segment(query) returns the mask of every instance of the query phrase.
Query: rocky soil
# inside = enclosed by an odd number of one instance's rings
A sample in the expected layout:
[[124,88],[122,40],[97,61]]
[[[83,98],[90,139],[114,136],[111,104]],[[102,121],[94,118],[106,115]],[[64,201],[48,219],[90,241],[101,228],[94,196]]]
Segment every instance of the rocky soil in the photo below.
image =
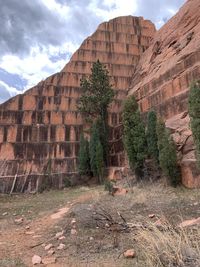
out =
[[0,196],[0,266],[6,267],[17,266],[55,266],[126,266],[137,266],[141,267],[148,266],[185,266],[190,267],[199,266],[200,238],[200,194],[198,190],[188,190],[182,187],[174,189],[160,182],[153,184],[140,184],[128,189],[127,193],[114,196],[108,194],[103,187],[83,187],[58,191],[51,191],[36,195],[26,195]]

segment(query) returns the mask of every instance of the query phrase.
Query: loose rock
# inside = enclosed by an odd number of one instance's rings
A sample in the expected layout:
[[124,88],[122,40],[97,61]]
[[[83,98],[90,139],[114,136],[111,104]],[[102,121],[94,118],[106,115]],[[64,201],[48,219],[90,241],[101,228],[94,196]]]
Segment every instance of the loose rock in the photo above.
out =
[[62,240],[63,240],[67,238],[64,236],[62,236],[57,239]]
[[71,229],[71,235],[76,235],[77,234],[77,230],[75,229]]
[[42,259],[42,263],[47,265],[48,264],[52,264],[56,262],[56,257],[45,257]]
[[15,223],[20,224],[23,222],[23,218],[22,217],[18,219],[15,219],[14,221]]
[[134,258],[136,255],[135,251],[132,249],[130,249],[124,252],[124,257],[127,258]]
[[154,218],[155,216],[155,214],[149,214],[148,217],[150,218]]
[[63,237],[64,231],[56,233],[56,237],[57,239],[61,237],[62,235]]
[[200,225],[200,217],[199,217],[196,219],[186,220],[179,224],[179,227],[183,228],[186,227],[198,225]]
[[48,253],[47,251],[48,255],[52,256],[50,255],[52,255],[56,252],[55,251],[52,247],[49,251],[48,249]]
[[32,258],[32,263],[33,265],[40,264],[42,262],[42,258],[40,256],[36,255],[35,254]]
[[48,250],[52,248],[53,246],[53,244],[50,244],[46,245],[44,249],[47,251]]
[[58,250],[62,250],[66,247],[65,244],[62,243],[58,245],[60,246],[57,247]]

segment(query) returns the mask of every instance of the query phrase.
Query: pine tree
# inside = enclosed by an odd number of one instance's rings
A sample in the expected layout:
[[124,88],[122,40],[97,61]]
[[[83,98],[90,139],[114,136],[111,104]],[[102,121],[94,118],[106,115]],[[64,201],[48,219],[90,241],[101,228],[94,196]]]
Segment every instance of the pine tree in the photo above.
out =
[[189,96],[189,114],[191,122],[191,127],[196,147],[196,153],[198,166],[200,169],[200,81],[195,81],[191,86]]
[[96,162],[96,156],[97,152],[96,154],[97,147],[99,140],[99,135],[97,125],[97,123],[95,123],[92,125],[91,132],[91,137],[89,146],[90,162],[91,170],[93,174],[93,176],[98,176],[98,172]]
[[99,131],[98,126],[98,122],[95,122],[92,126],[91,134],[91,138],[89,147],[90,155],[90,165],[94,176],[98,177],[99,183],[101,183],[103,182],[104,164],[103,152],[103,148],[100,141]]
[[124,144],[128,157],[130,166],[132,170],[134,170],[137,178],[142,178],[143,174],[144,161],[146,156],[147,150],[146,142],[145,129],[144,124],[141,118],[140,111],[139,113],[138,105],[133,95],[126,100],[124,104],[122,118],[124,130],[123,133],[123,138]]
[[108,116],[107,112],[109,104],[113,101],[114,95],[114,91],[111,86],[109,80],[109,75],[108,71],[105,66],[102,65],[98,59],[93,65],[91,71],[92,73],[88,79],[84,78],[81,81],[81,86],[82,94],[79,101],[78,109],[83,115],[86,120],[91,123],[98,120],[100,132],[99,133],[101,143],[103,148],[104,162],[107,163],[108,147],[108,126],[107,124]]
[[157,145],[158,141],[156,130],[157,118],[156,113],[155,111],[151,111],[148,113],[147,120],[147,128],[146,135],[148,150],[148,155],[152,158],[153,158],[157,163],[159,159],[158,143]]
[[100,140],[99,141],[97,144],[96,151],[96,167],[98,179],[99,179],[99,183],[101,184],[103,183],[104,169],[104,165],[103,150]]
[[167,130],[163,121],[159,120],[157,124],[157,129],[156,127],[158,140],[159,158],[159,163],[161,168],[163,172],[169,180],[170,184],[173,186],[177,186],[180,182],[180,171],[177,164],[177,158],[175,145]]
[[78,166],[79,174],[82,175],[89,175],[90,173],[90,166],[89,149],[89,144],[87,139],[85,139],[83,133],[81,135],[80,142],[80,146],[78,158]]

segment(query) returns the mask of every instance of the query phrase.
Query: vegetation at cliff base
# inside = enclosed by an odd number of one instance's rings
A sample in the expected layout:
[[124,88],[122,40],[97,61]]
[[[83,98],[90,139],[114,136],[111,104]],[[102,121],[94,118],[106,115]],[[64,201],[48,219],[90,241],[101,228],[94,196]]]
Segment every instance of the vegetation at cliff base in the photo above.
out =
[[147,118],[147,126],[146,135],[148,150],[148,155],[149,157],[154,159],[157,163],[159,161],[159,157],[158,144],[157,145],[158,141],[157,134],[156,132],[157,118],[156,112],[152,110],[152,111],[149,112]]
[[106,68],[98,59],[93,65],[91,70],[91,74],[87,79],[86,77],[81,80],[81,88],[82,94],[80,98],[78,108],[85,120],[91,124],[98,121],[99,137],[103,150],[104,163],[107,164],[108,150],[108,110],[109,104],[113,101],[114,95],[114,91],[110,83],[108,70]]
[[169,181],[172,186],[177,186],[180,182],[180,172],[179,168],[177,164],[177,158],[175,145],[172,139],[169,134],[168,130],[166,129],[165,124],[162,120],[157,121],[157,126],[156,128],[158,140],[159,158],[159,163],[162,170],[164,174],[169,180]]
[[130,96],[124,103],[122,118],[124,130],[123,131],[123,140],[125,149],[127,153],[128,158],[131,169],[135,172],[137,178],[142,178],[143,174],[143,171],[144,163],[147,151],[147,148],[145,132],[145,127],[143,122],[139,111],[137,102],[134,96]]
[[195,81],[191,86],[189,96],[189,114],[191,122],[191,127],[196,147],[196,152],[198,164],[199,169],[200,167],[200,81]]
[[90,166],[89,149],[89,143],[87,139],[85,139],[83,133],[81,134],[80,143],[80,147],[78,157],[78,168],[80,175],[89,175],[90,173]]

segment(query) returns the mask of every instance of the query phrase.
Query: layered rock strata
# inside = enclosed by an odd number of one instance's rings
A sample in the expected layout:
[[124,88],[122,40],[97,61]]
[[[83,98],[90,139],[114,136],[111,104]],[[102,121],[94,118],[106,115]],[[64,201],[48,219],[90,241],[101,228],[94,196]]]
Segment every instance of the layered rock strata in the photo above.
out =
[[119,126],[121,121],[121,101],[126,97],[131,78],[139,61],[141,55],[149,46],[155,31],[154,25],[149,21],[135,17],[130,16],[126,17],[120,17],[100,25],[95,33],[84,41],[81,46],[74,54],[69,62],[62,71],[51,76],[26,92],[11,99],[0,106],[0,165],[1,169],[0,186],[0,192],[20,192],[37,190],[44,186],[49,186],[62,187],[65,179],[76,174],[77,170],[77,156],[79,148],[79,138],[84,126],[84,122],[81,116],[77,111],[77,103],[81,94],[80,85],[80,79],[90,74],[92,64],[98,59],[107,66],[116,95],[115,99],[109,110],[110,142],[111,142],[110,161],[110,166],[120,166],[124,164],[124,156],[121,138],[121,127]]
[[[188,110],[188,97],[189,87],[191,82],[200,78],[200,15],[199,17],[200,4],[200,0],[188,0],[178,13],[161,28],[156,34],[152,44],[142,57],[132,80],[129,94],[134,94],[139,102],[140,109],[144,113],[153,108],[165,119],[169,119],[168,125],[173,121],[173,116],[176,122],[178,132],[180,133],[179,125],[183,122],[181,116],[175,117],[177,115]],[[195,163],[194,148],[191,144],[190,148],[194,151],[186,156],[184,153],[180,159],[183,179],[183,183],[187,186],[192,187],[200,186],[200,174],[194,167]],[[185,125],[185,129],[189,134],[189,119],[184,120]],[[188,141],[192,142],[190,137]]]

